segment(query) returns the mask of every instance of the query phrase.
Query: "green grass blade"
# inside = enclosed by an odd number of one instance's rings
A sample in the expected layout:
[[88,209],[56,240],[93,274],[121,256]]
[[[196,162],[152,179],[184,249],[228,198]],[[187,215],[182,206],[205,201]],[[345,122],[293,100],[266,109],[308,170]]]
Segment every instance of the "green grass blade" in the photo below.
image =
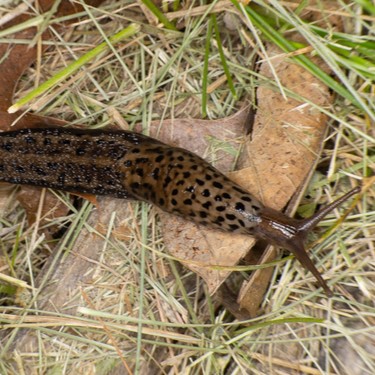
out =
[[[291,59],[303,67],[335,92],[352,103],[358,108],[363,110],[372,116],[371,111],[363,100],[358,92],[354,91],[347,80],[343,75],[339,68],[341,66],[348,67],[348,64],[361,75],[372,79],[372,69],[373,65],[371,60],[366,62],[358,60],[352,62],[339,58],[330,44],[326,44],[321,48],[317,45],[317,41],[310,40],[310,43],[314,48],[323,58],[337,75],[339,82],[326,73],[304,55],[292,56]],[[242,12],[244,12],[249,17],[249,21],[261,31],[265,38],[271,41],[286,53],[292,52],[297,50],[295,43],[285,38],[278,30],[282,24],[288,28],[298,26],[292,22],[292,18],[281,12],[277,13],[276,20],[272,18],[272,14],[268,13],[264,16],[265,9],[261,7],[254,8],[250,6],[242,7],[237,0],[232,0],[233,4]],[[355,48],[361,45],[362,51],[372,58],[373,52],[371,41],[365,41],[366,45],[360,44],[356,45],[348,40],[345,42]],[[346,34],[340,34],[343,39],[349,39]],[[327,55],[328,50],[331,54]],[[278,11],[270,9],[272,11]]]
[[216,18],[215,14],[212,14],[211,18],[213,23],[215,34],[216,39],[219,52],[220,58],[223,68],[224,71],[227,78],[228,85],[234,97],[237,98],[236,92],[234,86],[231,74],[225,57],[221,40],[220,35],[219,29]]
[[[291,57],[292,61],[293,60],[303,67],[312,74],[320,79],[325,84],[340,95],[347,99],[361,109],[362,106],[353,95],[346,90],[340,83],[336,81],[312,62],[312,61],[303,55]],[[255,26],[262,31],[266,38],[270,40],[285,52],[292,52],[296,50],[292,42],[289,41],[268,25],[268,23],[263,20],[261,16],[250,7],[246,7],[246,11]]]
[[366,0],[355,0],[355,3],[360,6],[362,7],[368,12],[373,15],[375,15],[375,6],[373,2]]
[[160,9],[156,6],[152,0],[142,0],[142,1],[145,5],[157,18],[166,28],[172,30],[177,31],[177,29],[168,19]]
[[[103,42],[96,47],[79,58],[68,66],[57,73],[53,77],[46,81],[38,87],[23,97],[10,107],[8,109],[8,113],[15,113],[22,107],[28,103],[36,97],[41,95],[60,82],[64,80],[75,72],[84,65],[104,51],[108,46],[107,42]],[[126,28],[117,33],[108,39],[113,45],[132,35],[138,32],[141,26],[135,24],[131,24]]]

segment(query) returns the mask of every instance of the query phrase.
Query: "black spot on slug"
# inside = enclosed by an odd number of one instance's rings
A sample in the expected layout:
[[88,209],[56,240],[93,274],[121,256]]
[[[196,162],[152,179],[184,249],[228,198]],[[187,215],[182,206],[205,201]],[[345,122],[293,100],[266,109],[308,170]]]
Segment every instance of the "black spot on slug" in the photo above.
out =
[[248,196],[244,196],[240,198],[242,199],[242,200],[247,202],[251,202],[253,200]]
[[14,168],[14,170],[18,173],[24,173],[26,172],[25,168],[19,165],[16,165]]
[[140,185],[138,182],[132,182],[130,185],[130,186],[132,190],[136,190],[139,189]]
[[136,168],[135,172],[138,176],[143,177],[144,173],[143,169],[141,168]]
[[237,202],[235,205],[235,209],[238,211],[243,212],[245,209],[245,207],[243,203],[241,202]]
[[26,143],[32,144],[36,143],[36,141],[34,137],[32,136],[26,136],[25,139]]
[[204,211],[199,211],[199,215],[201,218],[205,218],[209,215]]
[[231,230],[235,230],[239,229],[239,226],[236,224],[230,224],[229,227]]
[[198,185],[203,186],[204,185],[204,181],[200,179],[197,179],[195,180]]
[[167,176],[164,181],[163,186],[165,188],[167,187],[172,180],[171,177]]
[[32,169],[39,175],[42,176],[46,176],[47,174],[44,169],[40,167],[37,167]]
[[151,173],[151,177],[152,175],[153,179],[158,180],[159,178],[159,174],[160,170],[159,168],[155,168]]
[[245,224],[243,220],[239,219],[238,222],[242,227],[245,227]]
[[213,184],[213,186],[219,189],[222,189],[223,187],[224,186],[220,183],[216,181],[214,181]]
[[201,196],[208,197],[210,196],[210,191],[207,189],[205,189],[201,194],[203,195]]
[[208,201],[204,203],[203,202],[202,207],[203,207],[207,209],[208,210],[212,204],[210,201]]
[[164,155],[158,155],[155,159],[156,162],[159,163],[164,159]]
[[11,152],[13,149],[13,144],[9,142],[4,144],[3,143],[2,148],[5,150],[9,152]]
[[49,168],[51,170],[57,170],[59,167],[59,163],[55,162],[47,162],[47,168]]
[[81,156],[85,154],[86,152],[84,148],[77,148],[76,150],[76,154],[77,156]]

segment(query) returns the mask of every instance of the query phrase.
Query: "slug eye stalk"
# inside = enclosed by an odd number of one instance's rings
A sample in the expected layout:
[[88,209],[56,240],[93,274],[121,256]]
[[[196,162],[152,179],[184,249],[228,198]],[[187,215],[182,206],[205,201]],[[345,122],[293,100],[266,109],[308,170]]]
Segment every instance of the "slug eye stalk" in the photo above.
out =
[[333,293],[311,260],[306,251],[304,244],[309,231],[315,228],[318,223],[329,213],[351,197],[361,191],[360,187],[356,187],[333,202],[319,210],[319,211],[309,218],[301,220],[291,218],[277,211],[270,208],[264,207],[261,212],[259,225],[255,229],[255,235],[266,240],[275,245],[286,249],[293,253],[303,266],[313,274],[328,297],[332,297]]

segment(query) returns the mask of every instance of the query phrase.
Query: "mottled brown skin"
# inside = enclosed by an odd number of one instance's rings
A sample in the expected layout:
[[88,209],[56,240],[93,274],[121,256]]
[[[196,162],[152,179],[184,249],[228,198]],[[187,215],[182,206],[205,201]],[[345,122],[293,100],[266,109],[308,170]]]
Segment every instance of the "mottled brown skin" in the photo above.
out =
[[75,129],[57,128],[55,129],[26,129],[0,133],[0,181],[40,186],[67,191],[142,200],[156,205],[167,212],[181,216],[198,224],[221,230],[254,235],[293,252],[306,268],[310,270],[328,295],[332,293],[306,253],[303,243],[308,232],[328,213],[359,190],[354,189],[307,220],[297,220],[264,206],[252,196],[198,156],[186,150],[169,146],[152,138],[131,132],[123,131],[106,131],[98,130],[90,131]]

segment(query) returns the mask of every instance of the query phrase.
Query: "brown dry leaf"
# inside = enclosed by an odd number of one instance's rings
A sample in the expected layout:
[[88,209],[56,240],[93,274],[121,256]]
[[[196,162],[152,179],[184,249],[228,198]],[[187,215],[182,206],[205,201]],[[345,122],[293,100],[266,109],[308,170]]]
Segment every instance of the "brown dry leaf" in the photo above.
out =
[[[66,205],[53,194],[46,191],[45,195],[41,195],[41,189],[33,186],[28,186],[27,189],[21,189],[17,195],[17,199],[26,212],[29,227],[39,219],[39,226],[42,227],[47,224],[47,227],[41,229],[48,239],[51,239],[56,232],[60,229],[58,226],[48,226],[48,223],[53,219],[67,215],[68,209]],[[40,200],[43,196],[42,208],[41,206],[40,217],[38,217],[38,211],[40,203]]]
[[[241,165],[244,169],[231,176],[237,182],[250,191],[267,206],[280,210],[285,207],[295,193],[302,191],[319,157],[327,127],[327,116],[318,111],[313,105],[293,99],[284,99],[281,93],[262,85],[257,91],[258,101],[258,109],[251,139],[247,143],[241,159]],[[326,107],[330,105],[332,101],[328,88],[316,78],[302,68],[281,57],[272,60],[273,67],[283,87],[306,98],[317,106]],[[254,272],[250,281],[242,288],[239,298],[240,305],[254,316],[268,285],[269,277],[272,272],[268,269]],[[264,62],[260,70],[261,74],[272,79],[272,74],[268,64]],[[267,262],[273,260],[276,252],[271,248],[263,257],[262,262]],[[268,51],[269,57],[280,55],[281,51],[274,47],[269,47]]]
[[[319,155],[326,130],[327,116],[309,104],[289,98],[285,100],[280,93],[262,85],[257,91],[258,101],[258,109],[251,139],[247,142],[241,158],[241,167],[246,168],[236,173],[238,181],[266,205],[279,210],[284,207],[294,193],[304,181]],[[326,107],[332,103],[328,88],[301,67],[283,58],[272,59],[272,64],[283,86],[296,93],[306,98],[317,106]],[[272,74],[267,63],[263,63],[260,72],[261,74],[272,79]],[[275,56],[281,52],[274,47],[270,47],[268,51],[270,56]]]
[[239,260],[245,256],[255,241],[251,237],[240,235],[235,235],[207,229],[192,224],[181,218],[175,217],[172,221],[169,214],[161,213],[160,215],[165,243],[170,253],[186,266],[204,279],[209,289],[210,293],[214,293],[230,273],[230,271],[213,269],[213,266],[229,266],[237,264]]

